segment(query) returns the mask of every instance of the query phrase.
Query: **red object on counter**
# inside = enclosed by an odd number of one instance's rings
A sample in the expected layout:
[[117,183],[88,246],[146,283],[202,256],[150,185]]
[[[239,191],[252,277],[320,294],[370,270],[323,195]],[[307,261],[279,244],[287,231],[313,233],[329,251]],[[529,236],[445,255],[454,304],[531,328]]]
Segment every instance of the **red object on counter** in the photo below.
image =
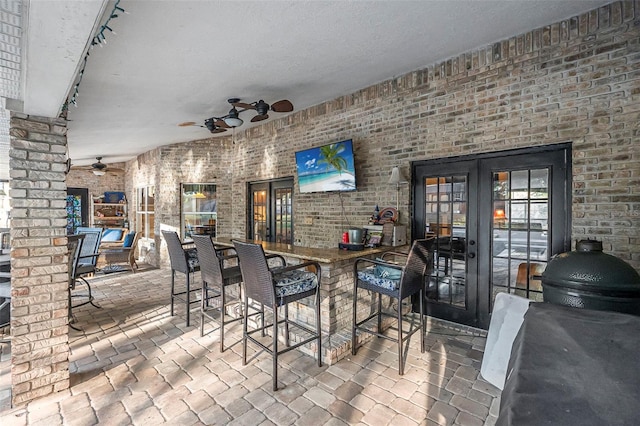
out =
[[344,232],[342,236],[342,242],[345,243],[349,243],[349,236],[348,232]]

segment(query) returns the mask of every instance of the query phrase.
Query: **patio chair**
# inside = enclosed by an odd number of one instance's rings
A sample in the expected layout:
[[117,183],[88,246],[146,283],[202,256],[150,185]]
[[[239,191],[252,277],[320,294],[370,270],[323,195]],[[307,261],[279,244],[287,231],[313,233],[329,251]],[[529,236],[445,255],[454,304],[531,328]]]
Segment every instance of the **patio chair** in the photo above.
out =
[[[0,281],[0,299],[2,299],[2,303],[0,303],[0,315],[5,316],[6,314],[7,320],[0,320],[0,330],[10,325],[10,317],[9,313],[10,309],[11,293],[11,284],[10,280],[8,281]],[[3,338],[0,338],[0,343],[8,343],[10,340],[5,339],[3,334]]]
[[76,270],[78,266],[81,249],[85,235],[86,234],[76,234],[67,236],[68,260],[68,319],[70,327],[78,331],[80,330],[72,325],[71,325],[74,321],[72,310],[73,307],[72,302],[72,291],[75,287],[76,275]]
[[[186,309],[186,326],[190,326],[190,312],[191,304],[199,302],[191,299],[191,293],[201,290],[200,288],[191,288],[192,277],[196,271],[200,270],[196,249],[192,247],[190,248],[184,248],[188,245],[193,243],[182,243],[177,233],[170,231],[161,231],[164,238],[167,244],[170,260],[172,272],[171,273],[171,316],[174,316],[174,305],[176,299],[184,302]],[[185,291],[176,291],[175,286],[175,277],[176,271],[185,275]]]
[[[231,266],[225,267],[225,263],[233,259],[237,259],[237,255],[233,254],[225,255],[225,251],[234,251],[230,248],[222,249],[216,249],[211,237],[207,235],[192,235],[193,240],[196,246],[202,281],[201,313],[200,336],[204,336],[204,329],[205,317],[215,321],[213,313],[218,310],[220,311],[220,352],[224,352],[224,325],[243,320],[241,301],[240,285],[242,278],[239,266]],[[240,304],[240,316],[225,321],[228,306]],[[226,292],[227,287],[238,284],[238,299],[229,303]],[[210,304],[215,298],[220,298],[219,308],[215,308]]]
[[[375,335],[398,343],[399,375],[404,375],[404,343],[416,332],[420,330],[420,349],[423,354],[425,350],[424,338],[426,331],[426,325],[424,317],[424,302],[425,278],[428,277],[433,266],[433,252],[428,250],[431,244],[430,240],[423,239],[414,241],[409,253],[386,252],[380,259],[357,258],[354,267],[354,276],[352,338],[352,354],[356,356],[357,348],[357,330]],[[402,300],[418,293],[419,301],[420,327],[414,327],[412,320],[410,330],[404,332],[403,325]],[[377,294],[377,309],[361,321],[357,321],[358,290],[368,290],[373,294],[373,303]],[[382,315],[397,319],[397,338],[388,336],[382,330]],[[392,299],[397,300],[397,313],[382,311],[382,295],[388,296]],[[386,260],[390,256],[405,258],[405,264],[400,264]],[[373,318],[377,318],[377,328],[367,327],[367,323]]]
[[[320,290],[321,271],[319,263],[310,261],[286,267],[283,259],[283,267],[269,268],[262,246],[258,244],[234,241],[234,246],[240,261],[240,267],[245,289],[244,297],[245,319],[243,326],[243,365],[246,365],[247,355],[247,340],[253,342],[272,355],[273,365],[273,390],[277,391],[278,356],[291,350],[315,340],[317,348],[318,366],[322,366],[320,308]],[[308,297],[313,297],[315,304],[315,330],[299,322],[289,319],[288,310],[288,304]],[[272,344],[265,344],[253,336],[258,331],[263,335],[272,327]],[[291,346],[289,326],[294,326],[301,333],[299,341]],[[278,328],[279,324],[284,324],[284,336],[285,348],[278,349]],[[248,330],[249,316],[259,315],[261,319],[259,326],[252,330]],[[265,324],[264,317],[264,307],[272,308],[273,315],[271,324]],[[249,299],[261,304],[261,310],[249,305]],[[278,308],[284,306],[284,319],[279,319]],[[304,270],[309,266],[313,266],[316,272],[311,272]],[[250,308],[257,312],[249,314]]]
[[[4,274],[10,275],[10,272],[0,272],[0,293],[0,300],[3,300],[0,304],[0,330],[10,325],[10,313],[11,291],[11,283],[10,276],[4,276]],[[3,338],[0,338],[0,343],[8,343],[9,341]]]
[[[137,251],[137,245],[140,234],[132,230],[125,238],[123,242],[122,247],[105,249],[101,250],[108,267],[103,268],[103,271],[114,270],[114,264],[119,263],[127,263],[134,274],[135,272],[134,266],[138,268],[135,258]],[[119,267],[118,265],[119,270],[123,270]]]
[[[97,260],[100,255],[99,248],[101,242],[102,228],[78,227],[77,234],[85,235],[81,247],[77,265],[75,271],[72,289],[75,289],[78,280],[81,280],[87,287],[86,301],[76,304],[72,307],[78,307],[89,303],[97,308],[101,307],[94,302],[90,283],[86,280],[85,276],[97,272]],[[73,297],[80,297],[84,295],[73,295]]]

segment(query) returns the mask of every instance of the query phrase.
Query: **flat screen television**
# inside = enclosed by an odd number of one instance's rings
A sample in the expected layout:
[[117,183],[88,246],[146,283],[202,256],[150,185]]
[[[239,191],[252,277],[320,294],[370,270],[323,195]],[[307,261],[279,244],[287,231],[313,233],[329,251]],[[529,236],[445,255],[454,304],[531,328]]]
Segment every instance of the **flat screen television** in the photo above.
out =
[[356,191],[356,183],[352,139],[296,152],[295,155],[300,193],[307,193],[333,191]]

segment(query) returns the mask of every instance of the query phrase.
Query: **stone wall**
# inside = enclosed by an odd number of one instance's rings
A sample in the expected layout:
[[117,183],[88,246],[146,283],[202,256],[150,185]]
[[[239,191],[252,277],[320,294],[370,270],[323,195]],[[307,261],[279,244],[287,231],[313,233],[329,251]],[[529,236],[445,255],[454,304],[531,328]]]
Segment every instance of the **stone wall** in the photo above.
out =
[[[638,139],[640,116],[640,6],[636,1],[616,2],[593,11],[516,36],[381,83],[362,90],[244,131],[236,128],[234,136],[224,136],[165,148],[155,167],[174,172],[162,179],[162,207],[176,206],[177,183],[187,175],[220,184],[221,235],[245,236],[248,182],[296,175],[294,153],[298,150],[353,138],[356,161],[358,191],[345,193],[294,194],[294,243],[318,247],[334,247],[345,227],[366,222],[377,203],[381,207],[395,205],[395,188],[387,184],[392,166],[399,166],[404,177],[410,178],[410,163],[422,160],[572,142],[573,168],[572,240],[593,236],[603,241],[605,251],[627,260],[640,270],[640,146]],[[409,186],[402,186],[400,194],[401,219],[405,224],[412,209]],[[163,210],[163,222],[178,225],[178,210]],[[202,160],[190,166],[189,157]],[[312,226],[302,219],[312,217]]]
[[12,114],[10,137],[10,187],[12,223],[11,278],[12,291],[11,310],[11,372],[13,405],[21,405],[28,401],[69,387],[68,302],[68,286],[65,203],[66,195],[65,173],[66,169],[66,122],[62,119],[52,119]]

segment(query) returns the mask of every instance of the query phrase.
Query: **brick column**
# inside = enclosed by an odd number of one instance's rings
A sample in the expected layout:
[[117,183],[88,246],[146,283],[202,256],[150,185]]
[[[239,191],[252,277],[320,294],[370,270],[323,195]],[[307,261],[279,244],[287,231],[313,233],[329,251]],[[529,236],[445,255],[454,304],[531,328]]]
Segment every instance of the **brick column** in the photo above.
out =
[[10,165],[11,229],[12,248],[11,255],[12,277],[11,323],[12,345],[11,373],[12,385],[12,403],[15,407],[31,400],[69,387],[68,302],[68,284],[66,234],[66,185],[65,181],[66,159],[66,120],[28,116],[14,113],[11,118]]

